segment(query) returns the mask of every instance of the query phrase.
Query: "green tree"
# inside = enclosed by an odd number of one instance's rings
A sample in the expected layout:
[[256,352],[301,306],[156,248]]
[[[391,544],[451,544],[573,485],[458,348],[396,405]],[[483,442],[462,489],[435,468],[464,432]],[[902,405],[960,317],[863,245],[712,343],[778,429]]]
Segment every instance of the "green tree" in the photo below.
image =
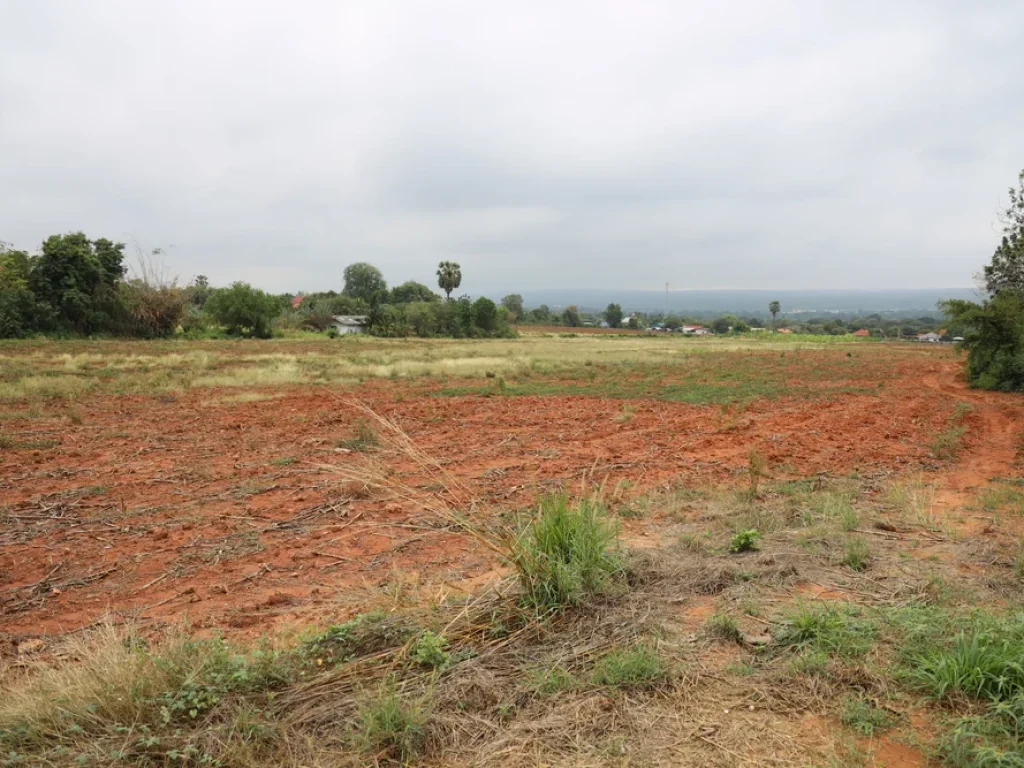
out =
[[779,301],[771,301],[769,305],[769,311],[772,317],[773,331],[776,324],[776,318],[781,310],[781,305]]
[[983,304],[960,300],[949,300],[940,304],[944,311],[965,328],[962,346],[968,351],[967,364],[967,379],[971,385],[982,388],[1009,391],[1024,391],[1024,296],[1020,291],[1003,289]]
[[486,333],[493,333],[497,328],[498,322],[498,317],[497,306],[490,299],[483,297],[479,297],[473,304],[473,321],[475,326]]
[[187,289],[190,304],[200,309],[204,307],[206,302],[213,290],[210,286],[207,276],[203,275],[197,275]]
[[1010,205],[1001,217],[1004,229],[1001,241],[983,272],[985,285],[990,297],[981,304],[962,300],[941,301],[939,306],[948,316],[949,325],[962,329],[964,340],[961,346],[967,350],[967,379],[973,386],[1010,391],[1024,391],[1024,170],[1018,175],[1019,189],[1010,189]]
[[564,326],[571,327],[580,327],[582,324],[582,320],[577,305],[570,305],[562,312],[562,321]]
[[501,304],[509,313],[511,317],[511,322],[516,323],[520,321],[524,316],[524,304],[523,297],[518,294],[511,294],[501,298]]
[[605,320],[611,328],[617,328],[621,326],[623,316],[623,312],[620,305],[615,303],[610,303],[607,307],[603,314]]
[[713,321],[711,325],[712,330],[717,334],[725,334],[737,328],[742,325],[742,321],[737,316],[730,314],[726,314]]
[[116,244],[104,238],[90,242],[83,232],[54,235],[43,242],[41,253],[35,260],[28,279],[28,286],[38,300],[51,308],[54,321],[58,329],[87,334],[109,328],[117,309],[117,284],[124,275],[123,254],[124,244]]
[[461,284],[462,277],[461,268],[458,263],[449,261],[443,261],[439,263],[437,274],[439,287],[444,291],[448,300],[451,301],[451,293],[458,288]]
[[1018,175],[1018,188],[1009,188],[1010,203],[1000,218],[1003,225],[1003,237],[992,257],[990,264],[984,267],[983,274],[985,286],[991,297],[1003,290],[1012,290],[1024,293],[1024,169]]
[[543,304],[531,310],[526,314],[526,318],[530,323],[542,325],[549,324],[553,322],[551,311],[547,304]]
[[26,252],[11,249],[6,243],[0,242],[0,338],[15,338],[23,336],[37,329],[40,312],[35,296],[28,286],[31,259]]
[[435,293],[427,286],[421,283],[414,281],[408,281],[393,288],[391,292],[390,301],[395,304],[406,304],[416,302],[429,302],[439,300],[439,296]]
[[387,284],[378,268],[366,262],[357,262],[347,266],[344,271],[344,285],[343,294],[350,297],[370,301],[371,297],[378,292],[387,290]]
[[235,282],[228,288],[214,291],[206,303],[206,310],[214,320],[225,327],[232,334],[255,336],[261,338],[269,338],[271,334],[271,323],[279,312],[279,304],[276,298],[243,282]]

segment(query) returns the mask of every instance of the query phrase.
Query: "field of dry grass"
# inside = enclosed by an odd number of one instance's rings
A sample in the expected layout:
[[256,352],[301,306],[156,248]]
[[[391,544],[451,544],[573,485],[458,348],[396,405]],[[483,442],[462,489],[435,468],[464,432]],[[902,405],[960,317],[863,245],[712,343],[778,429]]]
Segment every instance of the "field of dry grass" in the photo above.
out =
[[1024,406],[1018,397],[966,390],[953,351],[912,345],[822,344],[767,338],[744,343],[694,339],[541,335],[501,341],[66,342],[0,344],[0,655],[0,765],[105,766],[566,765],[1024,766],[1016,717],[1024,718],[1021,515],[1020,456]]

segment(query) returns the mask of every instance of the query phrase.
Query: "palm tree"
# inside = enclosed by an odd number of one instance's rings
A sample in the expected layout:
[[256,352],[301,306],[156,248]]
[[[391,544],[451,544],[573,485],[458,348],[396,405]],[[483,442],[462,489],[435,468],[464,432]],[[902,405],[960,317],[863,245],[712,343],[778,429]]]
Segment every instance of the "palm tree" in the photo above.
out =
[[775,322],[777,314],[781,311],[781,305],[779,301],[772,301],[769,305],[769,311],[772,316],[773,330],[775,330]]
[[437,274],[439,287],[446,293],[446,298],[450,300],[451,293],[460,286],[462,277],[461,272],[461,268],[458,263],[449,261],[441,261],[438,266]]

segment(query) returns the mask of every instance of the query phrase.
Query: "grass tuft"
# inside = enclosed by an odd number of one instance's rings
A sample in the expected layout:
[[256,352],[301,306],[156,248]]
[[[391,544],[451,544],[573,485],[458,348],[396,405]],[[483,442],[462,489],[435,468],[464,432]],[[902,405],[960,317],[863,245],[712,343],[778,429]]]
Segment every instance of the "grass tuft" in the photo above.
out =
[[393,688],[383,690],[380,695],[364,701],[360,709],[359,716],[362,727],[359,740],[365,751],[377,758],[389,758],[407,764],[422,755],[425,745],[425,728],[427,720],[427,709],[422,703],[412,703],[402,698]]
[[631,688],[651,687],[666,680],[668,676],[668,665],[655,649],[645,644],[638,644],[628,648],[614,650],[605,655],[595,664],[592,676],[593,683],[597,685]]
[[580,604],[590,597],[604,591],[622,572],[622,562],[616,546],[617,528],[597,502],[585,499],[572,503],[565,494],[541,499],[536,517],[509,543],[510,561],[516,570],[527,604],[537,608],[548,609]]

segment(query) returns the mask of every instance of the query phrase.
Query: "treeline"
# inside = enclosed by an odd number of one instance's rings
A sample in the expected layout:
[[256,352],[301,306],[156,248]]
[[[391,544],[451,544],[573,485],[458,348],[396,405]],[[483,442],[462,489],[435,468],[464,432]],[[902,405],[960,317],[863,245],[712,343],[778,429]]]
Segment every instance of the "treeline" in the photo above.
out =
[[[520,322],[529,325],[548,325],[570,327],[603,327],[639,330],[661,330],[676,331],[686,326],[704,326],[716,334],[741,334],[753,331],[786,328],[795,333],[821,335],[847,335],[863,329],[878,338],[912,338],[921,333],[946,331],[947,336],[956,336],[962,329],[962,324],[948,321],[945,317],[925,316],[914,318],[894,318],[876,314],[840,318],[832,316],[811,317],[791,322],[785,317],[771,317],[771,308],[765,316],[740,316],[730,313],[714,316],[634,312],[627,315],[618,304],[611,304],[603,311],[587,311],[571,305],[560,311],[552,311],[546,304],[522,313]],[[776,316],[781,310],[781,306],[776,306]]]
[[463,281],[459,264],[443,261],[437,269],[438,283],[445,299],[423,284],[411,280],[389,289],[379,269],[362,261],[345,268],[343,290],[303,294],[271,294],[239,281],[226,288],[214,288],[202,274],[185,286],[162,275],[160,249],[140,258],[131,275],[125,261],[125,245],[105,239],[90,240],[83,232],[48,237],[35,256],[0,242],[0,338],[16,338],[39,334],[55,336],[88,336],[103,335],[157,339],[181,333],[192,339],[225,335],[267,338],[282,330],[331,331],[338,315],[359,316],[366,331],[381,336],[449,336],[459,338],[514,336],[512,325],[523,314],[521,297],[510,296],[499,306],[488,298],[452,297]]

